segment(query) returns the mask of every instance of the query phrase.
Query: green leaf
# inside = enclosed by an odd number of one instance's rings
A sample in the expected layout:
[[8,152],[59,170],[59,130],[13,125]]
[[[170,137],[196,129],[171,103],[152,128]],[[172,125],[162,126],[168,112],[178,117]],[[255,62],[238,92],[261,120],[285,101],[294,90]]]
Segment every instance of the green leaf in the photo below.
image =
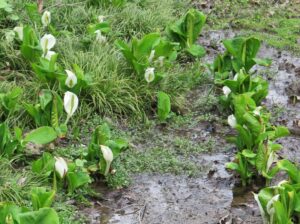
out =
[[289,161],[290,160],[282,160],[278,162],[277,165],[278,166],[280,170],[286,171],[293,182],[297,184],[300,183],[300,179],[299,170],[297,166]]
[[169,115],[169,114],[171,110],[171,104],[169,95],[168,95],[165,93],[160,91],[159,93],[158,91],[158,116],[161,121],[162,121],[166,120]]
[[275,139],[288,136],[290,133],[288,129],[289,128],[287,128],[283,126],[277,126],[275,129]]
[[44,174],[47,176],[48,176],[53,172],[55,164],[55,160],[53,156],[49,153],[45,152],[40,159],[37,160],[32,163],[32,171],[39,174]]
[[67,175],[68,185],[68,189],[69,193],[75,192],[74,191],[74,190],[80,187],[85,185],[86,184],[91,182],[91,180],[88,174],[84,172],[78,171],[80,172],[76,171],[78,172],[68,172]]
[[53,96],[51,90],[45,89],[44,89],[40,91],[39,94],[39,99],[42,111],[43,109],[44,111],[49,103],[50,105],[51,100],[52,102]]
[[289,217],[286,211],[286,209],[280,201],[275,201],[273,204],[273,206],[275,210],[275,214],[277,222],[275,223],[280,224],[292,224],[292,222],[291,222]]
[[38,11],[38,7],[36,3],[31,3],[33,4],[28,3],[26,5],[25,3],[25,8],[29,17],[30,17],[31,21],[38,24],[41,24],[41,17]]
[[110,25],[106,22],[101,22],[103,23],[93,24],[88,25],[87,31],[88,29],[89,34],[95,34],[96,31],[99,30],[103,33],[108,33],[110,30]]
[[184,24],[182,24],[184,27],[184,31],[186,31],[187,45],[188,48],[191,47],[198,38],[201,31],[204,25],[206,20],[206,16],[201,12],[195,9],[190,9],[187,13],[184,20]]
[[206,53],[206,51],[202,46],[194,44],[192,45],[188,48],[186,49],[188,53],[190,53],[192,56],[197,57],[203,57]]
[[265,172],[267,161],[268,157],[267,159],[265,149],[264,147],[266,146],[262,143],[260,143],[257,150],[257,154],[255,163],[257,171],[258,170],[261,174],[264,170]]
[[57,138],[57,134],[54,128],[46,126],[43,126],[28,133],[24,140],[26,142],[32,142],[36,144],[47,144],[53,141]]
[[247,127],[257,136],[259,135],[262,129],[262,127],[260,123],[257,119],[257,118],[252,115],[249,113],[245,113],[243,116],[244,119]]
[[21,210],[23,209],[11,203],[3,203],[3,201],[0,205],[0,223],[6,224],[6,220],[7,216],[11,215],[11,216],[14,221],[14,223],[12,224],[18,224],[20,223],[19,218],[19,214],[24,211]]
[[57,214],[54,209],[50,208],[42,208],[37,211],[27,212],[19,214],[20,222],[20,224],[59,224],[59,218]]
[[47,207],[51,207],[51,205],[53,201],[55,196],[55,192],[54,190],[50,191],[47,191],[46,188],[42,187],[35,187],[37,188],[33,188],[31,192],[31,197],[32,205],[34,210],[38,210],[41,208]]
[[128,143],[127,140],[123,139],[119,139],[115,140],[110,140],[106,141],[105,145],[109,147],[112,150],[114,159],[124,150],[128,147]]
[[272,59],[266,59],[254,58],[252,59],[256,62],[255,63],[261,66],[266,66],[267,67],[271,66],[272,62]]
[[237,123],[236,127],[235,127],[238,132],[238,136],[237,140],[238,146],[240,149],[244,148],[245,145],[248,149],[252,148],[253,142],[251,132],[247,129],[238,124]]
[[228,162],[230,163],[226,163],[226,167],[227,169],[236,170],[236,171],[239,170],[239,165],[237,163],[233,162]]
[[247,158],[255,158],[257,154],[255,153],[251,150],[246,149],[242,151],[242,155]]
[[146,35],[139,41],[138,42],[136,47],[134,50],[134,54],[137,59],[139,59],[143,57],[149,56],[151,51],[152,50],[159,44],[160,40],[160,34],[158,33],[151,33]]

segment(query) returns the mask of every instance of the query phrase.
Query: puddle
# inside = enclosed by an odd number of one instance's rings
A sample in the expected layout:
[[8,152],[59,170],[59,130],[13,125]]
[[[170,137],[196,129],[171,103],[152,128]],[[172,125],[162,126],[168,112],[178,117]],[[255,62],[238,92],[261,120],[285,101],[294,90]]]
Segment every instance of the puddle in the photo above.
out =
[[[132,201],[130,206],[123,204],[122,215],[118,212],[111,214],[110,219],[103,222],[103,219],[99,213],[99,218],[90,223],[120,223],[124,224],[145,223],[161,224],[162,223],[189,223],[193,224],[206,223],[218,223],[219,220],[229,214],[230,205],[232,200],[232,193],[230,183],[225,181],[224,183],[219,182],[217,183],[213,180],[206,178],[188,178],[185,176],[175,176],[168,174],[160,175],[152,174],[142,174],[134,177],[135,184],[123,193],[122,198],[130,197]],[[98,208],[100,213],[106,212],[103,208],[107,205]]]

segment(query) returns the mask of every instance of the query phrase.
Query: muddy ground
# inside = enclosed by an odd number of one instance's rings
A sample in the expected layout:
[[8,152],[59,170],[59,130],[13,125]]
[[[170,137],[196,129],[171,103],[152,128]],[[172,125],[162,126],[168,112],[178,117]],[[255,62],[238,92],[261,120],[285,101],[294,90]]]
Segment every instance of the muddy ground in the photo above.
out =
[[[209,224],[252,223],[258,224],[262,223],[258,208],[253,199],[252,191],[258,191],[259,187],[257,185],[244,189],[237,187],[238,179],[234,177],[232,173],[226,172],[225,163],[230,161],[234,154],[234,147],[226,143],[224,138],[230,130],[217,121],[209,123],[205,122],[191,126],[169,127],[157,126],[155,134],[143,144],[133,143],[141,150],[145,150],[150,145],[155,145],[154,139],[158,136],[167,136],[167,138],[183,137],[195,143],[201,143],[210,137],[214,139],[215,143],[209,152],[197,153],[189,159],[196,161],[203,168],[197,177],[189,177],[185,175],[181,175],[146,173],[135,175],[131,186],[125,189],[111,191],[101,186],[96,186],[95,190],[103,194],[104,200],[95,202],[92,208],[88,208],[84,211],[89,217],[91,224],[99,223],[104,224],[109,223],[132,224],[140,223],[151,224]],[[300,162],[300,144],[299,131],[300,121],[299,104],[296,102],[300,100],[300,82],[300,59],[292,56],[290,53],[263,46],[260,51],[260,56],[274,59],[271,68],[257,68],[270,82],[269,95],[264,103],[272,112],[275,116],[274,122],[288,126],[292,132],[292,136],[279,140],[284,149],[280,155],[293,161]],[[209,51],[203,62],[211,62],[217,53],[223,50],[220,40],[235,36],[233,32],[211,31],[204,34],[200,41]],[[196,105],[200,95],[208,92],[206,87],[200,86],[187,97],[190,105]],[[197,117],[197,106],[193,106],[194,114]],[[169,147],[177,147],[170,144]]]

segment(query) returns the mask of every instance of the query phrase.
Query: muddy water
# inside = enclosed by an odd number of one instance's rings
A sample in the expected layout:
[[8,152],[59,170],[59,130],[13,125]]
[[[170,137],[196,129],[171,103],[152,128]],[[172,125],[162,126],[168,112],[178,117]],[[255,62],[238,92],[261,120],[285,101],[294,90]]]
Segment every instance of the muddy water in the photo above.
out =
[[[217,123],[216,132],[218,142],[209,153],[198,154],[190,158],[203,166],[201,174],[195,178],[179,175],[163,174],[141,174],[133,176],[133,183],[129,188],[112,191],[107,189],[101,185],[95,186],[95,189],[103,194],[104,200],[95,202],[93,208],[87,208],[84,212],[89,215],[90,224],[108,224],[112,223],[121,224],[178,224],[232,224],[244,223],[255,224],[261,224],[262,222],[258,208],[253,198],[252,191],[257,192],[261,185],[255,181],[254,185],[248,188],[236,187],[236,179],[225,168],[225,163],[231,160],[234,154],[234,149],[224,143],[223,131],[226,135],[226,128]],[[259,56],[273,58],[272,68],[253,68],[260,71],[270,82],[270,93],[264,103],[273,113],[275,108],[284,108],[283,112],[274,121],[279,124],[287,125],[295,135],[283,139],[279,141],[284,147],[281,156],[300,163],[300,139],[297,135],[298,131],[297,122],[300,118],[300,105],[297,101],[297,95],[300,99],[300,61],[287,52],[277,50],[263,46]],[[204,62],[211,62],[217,53],[223,50],[220,40],[233,37],[233,32],[212,31],[201,37],[201,43],[209,50]],[[208,126],[204,124],[191,128],[170,128],[162,132],[158,129],[158,135],[179,135],[196,142],[212,134],[206,130]],[[196,100],[198,95],[203,93],[202,88],[192,92],[189,101]]]

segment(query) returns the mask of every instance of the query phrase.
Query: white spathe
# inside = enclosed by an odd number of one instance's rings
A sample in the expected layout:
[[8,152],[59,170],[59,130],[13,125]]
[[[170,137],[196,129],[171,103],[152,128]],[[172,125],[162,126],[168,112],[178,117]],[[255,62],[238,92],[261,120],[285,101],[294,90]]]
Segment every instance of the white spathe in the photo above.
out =
[[105,43],[106,41],[106,37],[103,35],[102,34],[100,30],[96,30],[95,32],[96,36],[96,41],[98,41],[100,43]]
[[278,194],[274,196],[268,201],[266,208],[267,212],[270,216],[270,223],[275,223],[273,222],[275,213],[274,202],[278,201],[280,197],[280,195]]
[[148,60],[150,64],[153,60],[155,56],[155,50],[151,50],[151,51],[150,55],[148,59]]
[[108,147],[104,145],[100,145],[101,151],[106,162],[106,169],[104,175],[106,176],[108,174],[111,163],[113,160],[113,155],[112,150]]
[[53,35],[49,34],[45,34],[42,38],[41,37],[40,44],[44,54],[47,54],[48,51],[52,49],[55,45],[56,43],[56,39]]
[[103,23],[105,19],[105,16],[101,15],[99,16],[98,17],[98,21],[99,23]]
[[152,82],[153,81],[155,77],[154,68],[150,67],[152,68],[147,68],[145,72],[145,78],[148,83]]
[[257,106],[253,112],[255,115],[259,116],[260,114],[260,112],[262,108],[262,106],[258,106],[258,108]]
[[64,96],[64,108],[66,112],[68,115],[68,117],[71,117],[75,112],[78,107],[78,105],[79,101],[77,95],[69,91],[67,91]]
[[44,54],[41,56],[43,57],[50,61],[52,56],[56,54],[56,52],[52,51],[47,51],[46,55]]
[[158,62],[160,67],[163,67],[164,63],[164,61],[165,57],[163,56],[159,56],[158,58]]
[[23,40],[23,27],[22,26],[18,26],[13,29],[17,34],[19,39],[22,40]]
[[238,79],[238,74],[235,74],[234,78],[232,79],[235,81],[239,80]]
[[77,83],[77,78],[75,74],[71,71],[69,70],[65,70],[67,74],[67,79],[66,77],[65,85],[69,87],[69,88],[73,88]]
[[64,178],[64,177],[66,174],[68,170],[68,167],[66,161],[61,157],[55,157],[56,162],[55,163],[55,169],[58,174],[59,174],[60,178]]
[[231,93],[231,89],[227,86],[224,86],[222,89],[224,94],[227,99],[230,93]]
[[15,39],[16,33],[14,31],[10,30],[6,32],[5,33],[5,39],[8,40],[6,41],[10,43],[11,42]]
[[228,124],[233,128],[235,128],[237,124],[237,122],[235,117],[232,113],[232,115],[229,115],[227,121],[228,119]]
[[42,16],[41,20],[44,27],[47,27],[51,22],[51,13],[49,11],[45,11]]
[[253,193],[254,197],[254,198],[256,201],[258,205],[263,221],[263,224],[267,224],[269,223],[267,215],[264,210],[262,205],[259,199],[258,194]]

